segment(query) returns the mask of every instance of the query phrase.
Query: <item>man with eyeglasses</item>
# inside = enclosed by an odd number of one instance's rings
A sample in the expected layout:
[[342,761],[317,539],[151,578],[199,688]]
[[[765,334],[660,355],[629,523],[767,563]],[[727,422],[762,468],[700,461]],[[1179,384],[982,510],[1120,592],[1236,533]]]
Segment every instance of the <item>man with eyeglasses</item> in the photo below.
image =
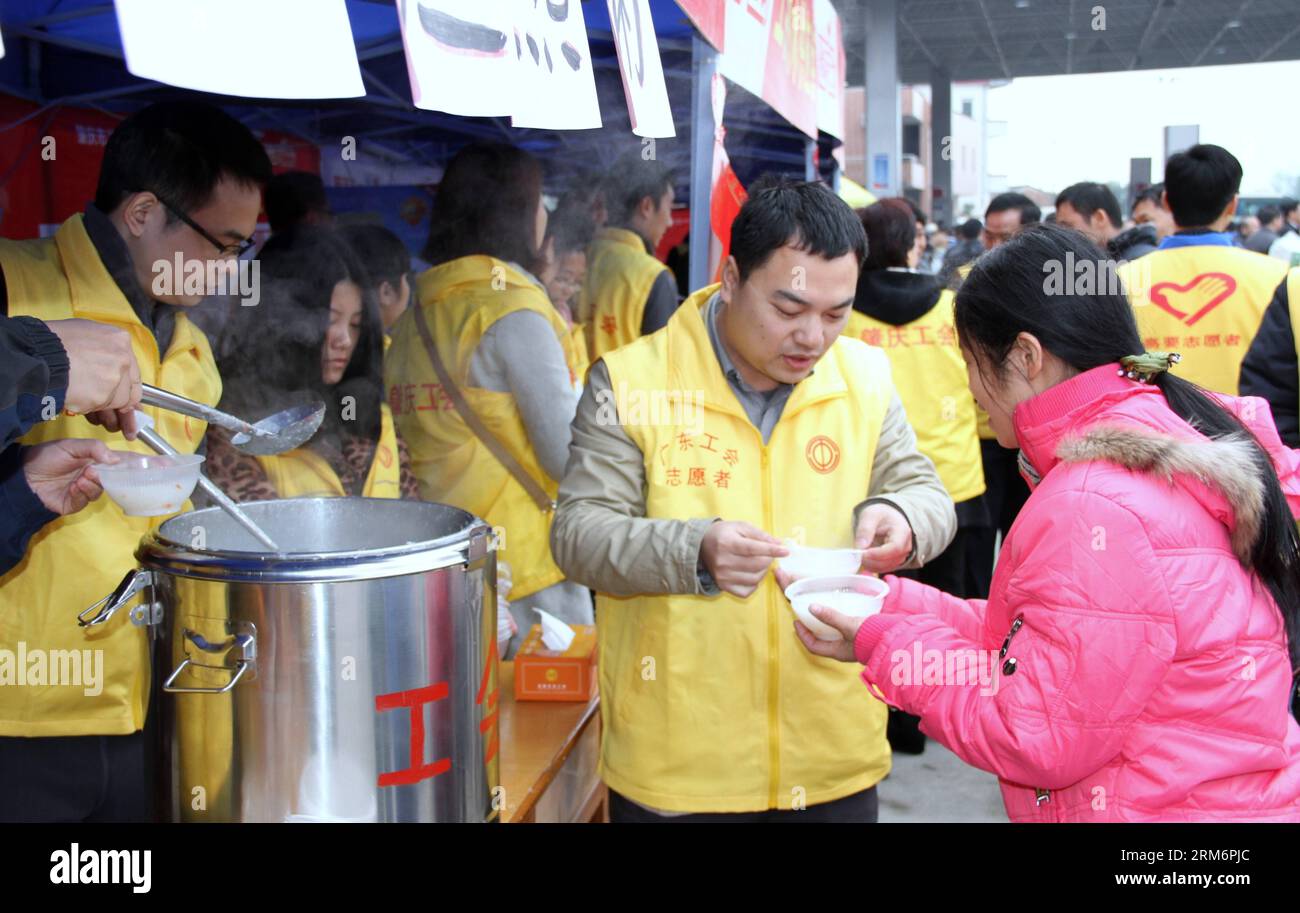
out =
[[[209,290],[186,289],[180,275],[161,282],[177,262],[202,265],[205,277],[250,246],[271,166],[265,151],[248,129],[215,107],[192,101],[170,101],[149,106],[124,119],[106,144],[94,203],[62,224],[51,239],[0,242],[0,298],[9,317],[90,321],[126,332],[142,381],[215,406],[222,385],[207,338],[185,315]],[[46,662],[43,674],[28,673],[0,688],[0,821],[128,821],[149,818],[145,724],[150,692],[148,636],[123,612],[92,632],[77,625],[76,613],[107,595],[134,564],[133,550],[143,534],[167,518],[129,517],[103,497],[76,514],[55,519],[34,536],[22,561],[0,579],[0,648]],[[95,438],[115,449],[149,452],[135,437],[133,412],[100,412],[94,425],[81,415],[59,414],[34,426],[22,440],[28,445],[63,438]],[[146,408],[159,432],[181,452],[194,452],[203,440],[205,424],[170,412]],[[59,664],[100,671],[72,685],[55,673]]]

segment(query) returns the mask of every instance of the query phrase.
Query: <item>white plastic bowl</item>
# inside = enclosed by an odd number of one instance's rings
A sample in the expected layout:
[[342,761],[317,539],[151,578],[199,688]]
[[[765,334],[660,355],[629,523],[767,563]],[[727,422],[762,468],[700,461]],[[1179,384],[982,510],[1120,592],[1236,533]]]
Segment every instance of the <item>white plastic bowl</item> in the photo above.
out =
[[799,621],[812,631],[819,640],[838,641],[844,639],[837,630],[823,623],[811,614],[810,607],[815,604],[829,607],[851,617],[864,619],[880,612],[890,587],[882,580],[871,576],[854,575],[850,576],[832,576],[801,579],[790,585],[785,592]]
[[855,574],[859,571],[863,551],[856,549],[834,549],[800,546],[788,540],[784,543],[790,552],[789,556],[779,559],[779,568],[797,579],[805,578],[847,576]]
[[132,516],[161,516],[179,512],[195,488],[204,457],[196,454],[166,455],[146,455],[130,452],[115,451],[120,461],[115,464],[93,464],[105,491],[125,514]]

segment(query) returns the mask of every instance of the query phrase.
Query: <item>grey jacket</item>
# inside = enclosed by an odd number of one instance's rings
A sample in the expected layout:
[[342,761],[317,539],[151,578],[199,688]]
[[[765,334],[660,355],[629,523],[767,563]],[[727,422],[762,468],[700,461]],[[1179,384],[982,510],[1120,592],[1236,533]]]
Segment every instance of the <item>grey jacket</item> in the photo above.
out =
[[[611,387],[608,370],[602,361],[592,367],[573,424],[569,458],[551,531],[551,549],[556,562],[568,578],[610,595],[663,594],[707,595],[698,573],[700,546],[705,532],[717,518],[646,518],[646,485],[642,452],[619,425],[599,422],[597,414]],[[898,396],[894,394],[881,429],[870,480],[863,479],[864,500],[852,509],[852,521],[866,504],[880,500],[899,508],[913,528],[914,552],[906,567],[919,567],[943,551],[954,537],[957,525],[954,507],[930,460],[917,450],[915,437]],[[841,523],[850,518],[826,517],[827,523]]]

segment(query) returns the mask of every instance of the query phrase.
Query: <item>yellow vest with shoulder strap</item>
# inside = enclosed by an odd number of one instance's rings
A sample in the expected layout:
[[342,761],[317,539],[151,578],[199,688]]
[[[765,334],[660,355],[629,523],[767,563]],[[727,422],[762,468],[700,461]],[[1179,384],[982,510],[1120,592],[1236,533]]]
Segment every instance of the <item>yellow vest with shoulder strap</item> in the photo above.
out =
[[[280,498],[313,497],[342,497],[346,494],[336,472],[328,461],[307,447],[300,447],[284,454],[256,457]],[[381,434],[360,496],[367,497],[396,499],[401,497],[399,457],[395,427],[390,408],[387,404],[382,404]]]
[[[441,388],[414,321],[413,308],[396,322],[385,364],[385,379],[395,423],[411,454],[411,466],[425,500],[447,503],[473,513],[498,529],[502,544],[499,557],[509,563],[513,577],[512,599],[520,599],[564,579],[552,558],[548,544],[552,512],[542,510],[465,423]],[[496,321],[516,311],[531,310],[548,319],[562,348],[572,352],[564,343],[570,331],[541,288],[517,268],[488,256],[467,256],[432,268],[418,277],[416,306],[421,308],[452,380],[459,386],[474,413],[553,500],[559,484],[545,473],[533,449],[512,394],[469,386],[471,359],[483,336]]]
[[[600,774],[609,787],[646,806],[678,812],[743,812],[824,803],[870,788],[889,772],[890,754],[885,735],[887,709],[863,688],[858,668],[810,655],[795,636],[793,611],[770,572],[751,597],[678,595],[598,596],[600,688],[603,736]],[[883,420],[894,391],[885,355],[852,339],[838,338],[810,376],[796,386],[766,446],[722,375],[702,317],[716,285],[692,294],[663,329],[605,356],[619,419],[644,456],[647,518],[744,520],[774,535],[826,548],[853,545],[852,507],[865,498]],[[684,393],[697,408],[648,410],[666,391]]]
[[1140,333],[1147,350],[1177,351],[1183,356],[1173,373],[1205,388],[1230,395],[1237,395],[1240,365],[1262,321],[1267,305],[1288,271],[1285,262],[1239,248],[1215,245],[1198,245],[1157,250],[1117,267],[1133,305]]
[[601,230],[588,248],[588,268],[579,299],[579,317],[584,322],[588,338],[590,359],[593,363],[607,352],[640,338],[646,303],[655,280],[669,268],[646,251],[644,240],[634,232],[626,229],[608,227]]
[[[149,656],[146,629],[132,625],[126,609],[96,628],[81,628],[76,614],[111,593],[136,562],[133,553],[141,537],[167,518],[128,517],[105,495],[79,512],[53,521],[33,537],[25,559],[0,580],[0,646],[13,651],[22,643],[30,658],[36,650],[55,667],[55,659],[101,657],[102,680],[96,685],[32,685],[0,685],[0,736],[60,736],[129,734],[142,728],[149,695]],[[220,399],[221,383],[206,337],[183,313],[177,315],[171,346],[161,361],[154,336],[140,321],[106,269],[77,215],[65,222],[51,239],[20,242],[0,241],[0,265],[6,280],[10,315],[52,320],[84,317],[128,331],[143,381],[213,406]],[[35,427],[22,441],[29,444],[64,438],[99,438],[115,449],[152,453],[142,442],[132,443],[79,417],[60,416]],[[156,429],[181,452],[195,452],[203,437],[207,424],[156,408],[142,407],[154,420]],[[61,651],[103,651],[97,654]]]
[[877,320],[855,310],[850,313],[844,334],[883,349],[891,364],[894,382],[916,437],[918,449],[933,461],[939,475],[954,503],[975,498],[986,490],[976,426],[976,406],[968,384],[966,368],[958,345],[953,316],[953,292],[944,289],[931,311],[900,327]]

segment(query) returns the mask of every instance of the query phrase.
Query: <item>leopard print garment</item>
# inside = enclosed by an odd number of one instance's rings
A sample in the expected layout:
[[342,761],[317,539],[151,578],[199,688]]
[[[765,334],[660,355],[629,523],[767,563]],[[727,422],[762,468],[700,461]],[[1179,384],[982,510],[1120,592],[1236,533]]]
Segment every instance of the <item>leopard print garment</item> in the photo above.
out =
[[[278,499],[280,496],[255,457],[238,451],[231,443],[229,432],[211,425],[207,432],[207,447],[204,472],[236,502]],[[376,448],[376,442],[358,436],[344,435],[341,456],[329,460],[345,492],[350,495],[361,495]],[[419,485],[411,473],[409,450],[399,435],[398,442],[401,498],[419,500]],[[202,492],[196,492],[196,500]]]

